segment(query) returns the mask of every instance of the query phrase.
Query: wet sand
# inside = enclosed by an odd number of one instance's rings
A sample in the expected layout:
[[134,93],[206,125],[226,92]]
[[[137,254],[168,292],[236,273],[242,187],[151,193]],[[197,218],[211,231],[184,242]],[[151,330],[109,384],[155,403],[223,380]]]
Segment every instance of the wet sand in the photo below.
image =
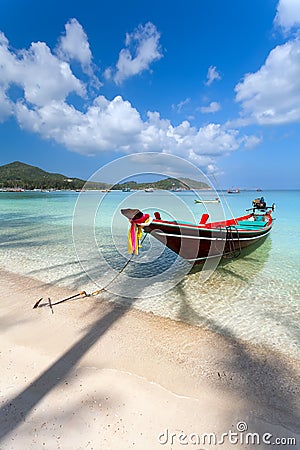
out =
[[[108,293],[98,297],[66,302],[51,309],[47,306],[33,310],[32,305],[41,297],[54,301],[75,293],[1,270],[0,285],[1,298],[0,303],[1,356],[0,377],[0,449],[87,449],[124,450],[133,448],[144,450],[194,448],[239,448],[271,448],[262,441],[264,433],[271,433],[270,443],[277,438],[291,438],[300,440],[299,431],[300,416],[299,405],[299,362],[263,347],[243,342],[230,335],[222,336],[207,330],[156,316],[113,303]],[[203,433],[215,433],[215,439],[220,440],[222,433],[237,432],[238,443],[231,443],[227,435],[222,444],[210,445],[208,441],[195,444],[196,434],[203,439]],[[247,445],[244,441],[248,433],[257,433],[260,445]],[[297,448],[297,445],[284,445],[284,448]],[[242,428],[246,423],[249,430],[243,432]]]

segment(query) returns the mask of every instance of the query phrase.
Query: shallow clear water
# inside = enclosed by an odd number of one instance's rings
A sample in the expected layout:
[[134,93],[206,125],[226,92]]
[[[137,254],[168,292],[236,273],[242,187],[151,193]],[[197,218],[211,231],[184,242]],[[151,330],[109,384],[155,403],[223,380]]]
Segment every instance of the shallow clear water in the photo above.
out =
[[[130,303],[142,310],[209,328],[229,337],[239,338],[255,343],[262,343],[292,356],[299,356],[299,325],[300,191],[271,191],[262,193],[269,203],[275,202],[277,206],[275,213],[276,220],[271,233],[263,244],[243,258],[222,262],[207,280],[203,282],[201,268],[190,270],[190,266],[155,240],[147,238],[139,255],[133,259],[122,275],[111,285],[111,292],[125,296],[118,301]],[[198,220],[208,207],[210,216],[214,219],[231,216],[229,211],[216,204],[195,204],[196,193],[190,192],[170,193],[166,192],[142,193],[113,192],[106,194],[92,192],[82,193],[76,207],[73,228],[75,239],[73,243],[72,224],[78,192],[26,193],[0,193],[0,266],[10,271],[60,285],[82,290],[92,290],[107,284],[127,261],[127,221],[119,212],[121,207],[135,207],[152,212],[160,209],[164,218],[176,217],[188,221]],[[258,192],[245,192],[238,194],[224,195],[235,215],[243,215]],[[202,192],[197,194],[204,198],[212,198],[212,193]]]

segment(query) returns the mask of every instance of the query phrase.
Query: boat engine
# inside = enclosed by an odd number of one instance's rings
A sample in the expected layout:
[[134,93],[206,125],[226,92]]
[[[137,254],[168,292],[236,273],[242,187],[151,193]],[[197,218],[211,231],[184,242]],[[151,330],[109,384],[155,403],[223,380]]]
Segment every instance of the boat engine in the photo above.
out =
[[259,198],[255,199],[252,202],[253,208],[260,210],[262,210],[266,209],[266,203],[264,199],[264,197]]

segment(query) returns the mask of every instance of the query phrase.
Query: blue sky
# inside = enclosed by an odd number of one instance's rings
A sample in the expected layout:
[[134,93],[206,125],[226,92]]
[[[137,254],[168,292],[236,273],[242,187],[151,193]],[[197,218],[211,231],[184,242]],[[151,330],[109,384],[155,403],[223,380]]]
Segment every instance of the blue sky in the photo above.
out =
[[108,2],[90,1],[55,1],[48,2],[4,0],[1,7],[0,30],[0,165],[18,160],[66,175],[87,178],[101,166],[121,156],[143,152],[161,152],[172,154],[193,163],[207,173],[215,173],[223,187],[299,188],[300,102],[300,0],[236,0],[152,1]]

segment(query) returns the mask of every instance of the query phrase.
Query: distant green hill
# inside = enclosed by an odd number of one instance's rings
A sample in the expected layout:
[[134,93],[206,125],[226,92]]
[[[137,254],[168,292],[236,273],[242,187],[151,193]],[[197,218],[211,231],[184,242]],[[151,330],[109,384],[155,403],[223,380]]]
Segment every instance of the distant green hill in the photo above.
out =
[[144,189],[151,186],[155,189],[171,190],[182,189],[210,189],[210,186],[203,182],[201,182],[187,178],[166,178],[164,179],[150,183],[149,182],[145,183],[138,183],[134,181],[130,181],[120,184],[115,185],[112,189],[122,189],[126,188],[135,189]]
[[179,178],[179,179],[181,182],[182,183],[191,189],[199,190],[204,189],[211,189],[211,188],[207,183],[190,179],[191,178]]
[[[135,189],[143,189],[149,187],[149,183],[139,183],[131,181],[111,186],[110,184],[102,182],[88,182],[86,185],[86,181],[78,178],[70,178],[64,175],[56,173],[50,173],[36,167],[17,161],[12,163],[0,166],[0,188],[7,188],[38,189],[69,189],[73,190],[85,188],[92,189],[122,189],[126,188]],[[174,179],[176,178],[167,178],[162,180],[157,181],[150,184],[155,189],[163,189],[167,190],[176,189],[210,189],[206,183],[200,182],[186,178]]]
[[[37,167],[33,166],[17,161],[6,165],[0,166],[0,188],[13,188],[17,187],[25,189],[80,189],[85,185],[85,181],[77,178],[70,178],[64,175],[56,173],[49,173]],[[104,183],[100,183],[101,187],[98,188],[105,188],[109,186]]]

